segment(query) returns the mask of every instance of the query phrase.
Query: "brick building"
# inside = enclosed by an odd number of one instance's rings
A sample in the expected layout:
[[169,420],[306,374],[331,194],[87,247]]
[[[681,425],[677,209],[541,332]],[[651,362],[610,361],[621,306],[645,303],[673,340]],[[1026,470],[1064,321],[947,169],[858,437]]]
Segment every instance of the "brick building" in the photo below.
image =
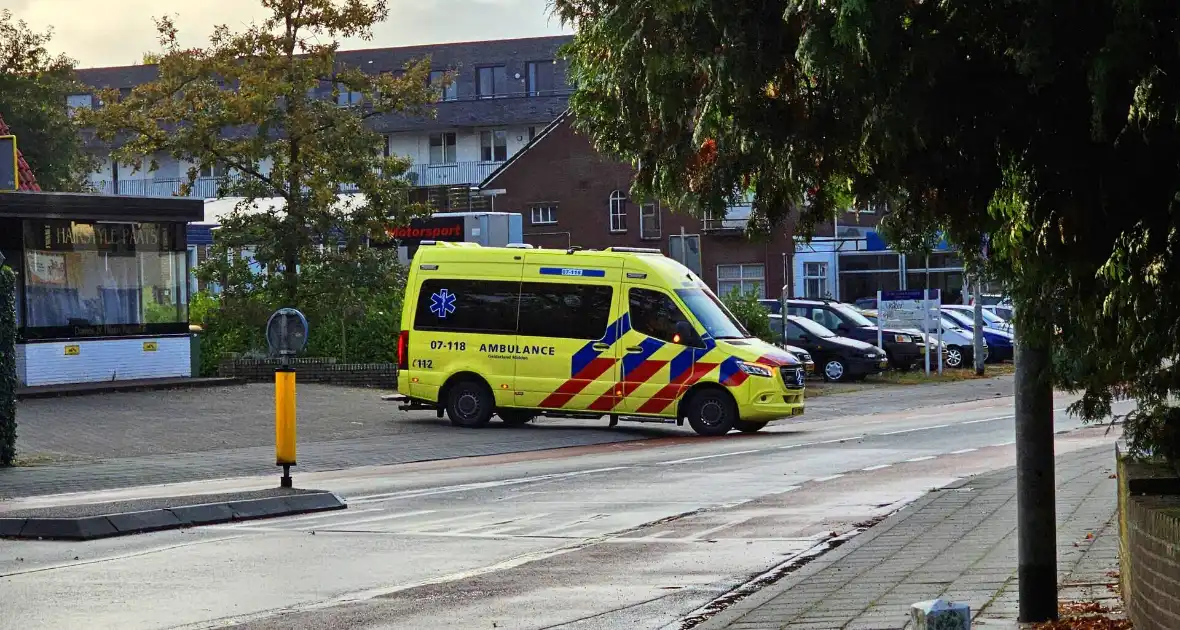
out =
[[631,199],[628,192],[635,172],[631,167],[598,153],[588,139],[571,128],[572,116],[567,112],[537,134],[535,139],[484,180],[480,187],[487,193],[495,192],[495,210],[521,213],[524,219],[524,241],[537,247],[564,248],[575,246],[591,249],[619,246],[656,248],[688,265],[721,296],[735,288],[770,298],[780,298],[783,285],[790,281],[790,256],[794,249],[790,232],[783,230],[764,243],[748,240],[744,229],[750,207],[733,207],[725,218],[705,221],[682,213],[675,213],[653,201]]

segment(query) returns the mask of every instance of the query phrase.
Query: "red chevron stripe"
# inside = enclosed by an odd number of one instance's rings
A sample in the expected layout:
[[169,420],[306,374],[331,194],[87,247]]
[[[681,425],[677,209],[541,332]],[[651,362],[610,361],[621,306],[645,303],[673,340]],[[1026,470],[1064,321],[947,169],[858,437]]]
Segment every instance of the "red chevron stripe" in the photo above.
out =
[[719,365],[715,363],[696,363],[679,378],[674,380],[657,392],[653,397],[638,408],[636,412],[644,414],[658,414],[662,412],[680,397],[683,391],[690,387]]
[[610,411],[620,402],[632,393],[641,385],[653,377],[662,368],[667,365],[669,361],[657,361],[647,360],[640,364],[627,375],[626,380],[615,384],[613,388],[604,394],[590,406],[590,409],[598,411]]
[[750,376],[744,372],[739,370],[726,379],[722,384],[728,387],[737,387],[744,383]]
[[613,358],[595,358],[574,377],[566,381],[540,403],[542,408],[561,408],[570,400],[612,367],[617,360]]

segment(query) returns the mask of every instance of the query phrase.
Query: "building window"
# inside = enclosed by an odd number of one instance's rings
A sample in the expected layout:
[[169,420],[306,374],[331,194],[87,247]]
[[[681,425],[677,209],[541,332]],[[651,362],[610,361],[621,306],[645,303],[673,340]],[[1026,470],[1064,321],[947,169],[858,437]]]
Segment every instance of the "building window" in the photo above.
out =
[[556,205],[540,205],[531,207],[531,223],[534,225],[553,224],[557,223],[556,214]]
[[71,335],[84,328],[94,335],[151,333],[153,325],[169,325],[173,328],[188,321],[188,270],[183,225],[154,223],[124,224],[51,220],[26,222],[24,271],[26,292],[26,328],[43,329],[35,334],[40,338]]
[[528,126],[528,137],[530,142],[534,140],[536,136],[537,131],[535,126]]
[[501,162],[507,160],[507,132],[504,130],[486,130],[481,132],[481,159],[485,162]]
[[621,191],[617,190],[611,193],[609,204],[610,232],[625,232],[627,229],[626,221],[627,217],[627,198]]
[[808,298],[825,298],[829,296],[828,285],[828,263],[824,262],[804,262],[804,296]]
[[640,220],[641,238],[648,239],[657,239],[661,237],[661,222],[660,209],[658,203],[647,203],[640,206]]
[[351,107],[359,105],[363,99],[363,95],[359,92],[350,91],[346,86],[338,85],[338,92],[336,101],[338,106],[343,107]]
[[729,264],[717,266],[717,284],[718,294],[722,296],[728,296],[735,290],[742,295],[751,295],[760,299],[765,298],[765,266],[761,264]]
[[441,90],[441,97],[442,101],[454,101],[458,99],[458,85],[457,81],[452,80],[449,84],[443,85],[446,75],[446,71],[431,71],[429,81],[431,86]]
[[545,61],[536,61],[528,63],[528,92],[529,96],[541,96],[553,94],[556,86],[555,84],[556,66],[554,60],[547,60]]
[[199,172],[199,176],[203,178],[216,178],[225,177],[228,173],[228,167],[222,162],[218,161],[211,164],[202,166]]
[[94,100],[92,94],[76,94],[67,96],[67,107],[70,114],[72,115],[74,110],[81,108],[82,109],[92,109]]
[[429,141],[430,145],[429,152],[429,163],[433,165],[446,164],[454,164],[456,161],[456,132],[443,132],[430,134]]
[[481,98],[494,98],[498,96],[502,97],[507,94],[507,80],[506,67],[502,65],[494,66],[481,67],[477,69],[477,95]]

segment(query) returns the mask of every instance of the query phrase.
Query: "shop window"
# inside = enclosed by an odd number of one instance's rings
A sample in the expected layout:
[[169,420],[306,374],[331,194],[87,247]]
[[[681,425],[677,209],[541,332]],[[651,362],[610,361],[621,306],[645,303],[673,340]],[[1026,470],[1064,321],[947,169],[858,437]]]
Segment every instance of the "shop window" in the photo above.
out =
[[760,299],[765,298],[765,264],[729,264],[717,266],[717,293],[722,296],[728,296],[735,290],[742,295],[751,295]]
[[829,296],[828,285],[828,263],[824,262],[804,262],[804,297],[809,298],[825,298]]
[[108,335],[165,332],[184,327],[188,320],[188,293],[187,256],[182,225],[144,223],[140,224],[82,223],[66,221],[30,221],[25,224],[25,252],[24,261],[26,332],[35,337]]

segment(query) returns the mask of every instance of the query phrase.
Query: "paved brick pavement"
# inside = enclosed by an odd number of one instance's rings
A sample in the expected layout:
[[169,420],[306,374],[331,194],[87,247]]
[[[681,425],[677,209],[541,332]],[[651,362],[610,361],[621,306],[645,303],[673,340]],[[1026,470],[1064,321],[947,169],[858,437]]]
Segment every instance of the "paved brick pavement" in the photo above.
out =
[[[908,627],[909,608],[915,602],[937,598],[968,603],[979,628],[1014,628],[1017,613],[1015,468],[965,480],[933,493],[780,582],[742,600],[700,626],[697,630],[899,630]],[[1115,595],[1105,586],[1116,581],[1105,574],[1117,568],[1118,530],[1113,448],[1102,447],[1073,453],[1057,459],[1057,492],[1059,576],[1065,598]]]
[[[273,386],[266,384],[201,389],[135,392],[21,401],[18,405],[18,455],[38,465],[0,470],[0,498],[107,489],[132,486],[273,473]],[[299,470],[311,471],[598,444],[692,433],[686,426],[625,424],[610,430],[602,423],[541,420],[536,427],[508,428],[496,423],[484,431],[458,430],[432,413],[404,413],[380,399],[380,390],[305,384],[298,391]],[[927,386],[893,386],[809,399],[806,421],[872,412],[890,412],[931,405],[1012,395],[1011,376],[983,381],[968,381]]]

